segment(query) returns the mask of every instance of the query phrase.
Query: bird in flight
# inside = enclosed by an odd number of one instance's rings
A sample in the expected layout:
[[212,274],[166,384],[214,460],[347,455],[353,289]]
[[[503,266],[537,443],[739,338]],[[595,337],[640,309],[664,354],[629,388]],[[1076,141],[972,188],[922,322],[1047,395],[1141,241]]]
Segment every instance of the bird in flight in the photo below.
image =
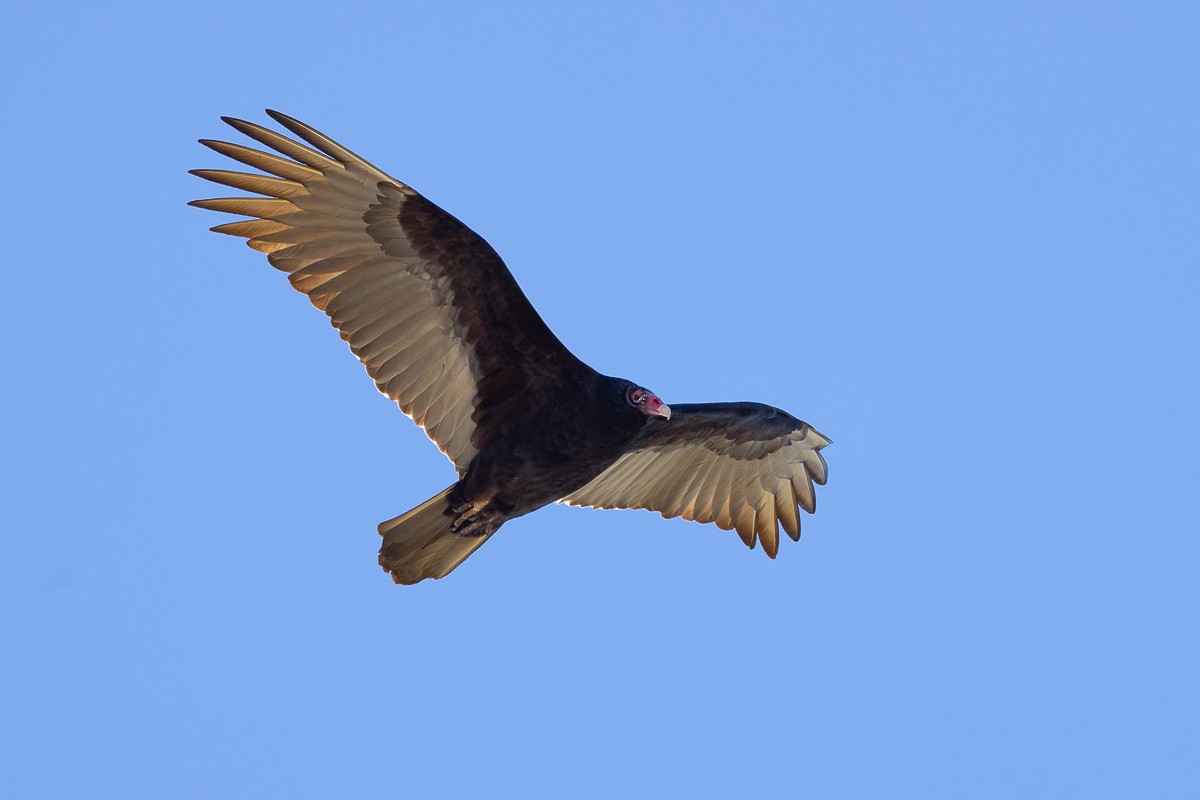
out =
[[630,380],[602,375],[573,355],[544,323],[499,256],[483,238],[423,196],[306,124],[270,109],[266,112],[296,139],[242,119],[222,118],[228,125],[273,152],[213,139],[200,143],[260,173],[210,169],[191,170],[193,175],[255,195],[192,201],[193,206],[249,218],[217,225],[212,231],[244,238],[330,319],[382,393],[415,421],[456,467],[458,481],[415,508],[381,524],[380,565],[401,585],[447,576],[506,522],[553,502],[598,508],[642,508],[735,531],[750,549],[758,542],[772,560],[778,552],[779,526],[798,542],[801,510],[815,512],[814,483],[824,485],[828,469],[820,451],[831,441],[802,421],[775,407],[750,402],[667,405],[651,390]]

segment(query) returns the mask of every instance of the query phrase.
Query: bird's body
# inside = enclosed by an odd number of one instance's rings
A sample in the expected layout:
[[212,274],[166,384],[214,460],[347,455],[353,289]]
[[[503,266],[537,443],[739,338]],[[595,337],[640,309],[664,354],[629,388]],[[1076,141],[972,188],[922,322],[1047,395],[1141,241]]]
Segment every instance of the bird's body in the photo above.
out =
[[494,447],[486,449],[474,458],[451,496],[452,503],[467,504],[487,502],[489,508],[502,513],[505,520],[523,515],[562,498],[594,479],[619,458],[646,427],[656,422],[655,418],[641,413],[624,402],[625,393],[634,386],[630,382],[601,376],[568,388],[556,395],[554,403],[539,414],[517,420],[509,435],[498,438]]
[[812,482],[825,483],[825,464],[819,452],[829,441],[788,413],[755,402],[667,406],[652,393],[631,381],[600,375],[567,350],[536,313],[495,251],[477,234],[420,195],[308,126],[274,111],[270,115],[316,150],[255,124],[226,118],[229,124],[282,156],[224,142],[204,141],[210,148],[271,175],[195,169],[201,177],[264,196],[195,201],[193,205],[252,218],[215,227],[215,231],[246,237],[329,317],[381,390],[421,426],[458,469],[459,481],[406,514],[381,524],[380,562],[401,584],[445,576],[509,520],[553,502],[612,508],[645,508],[734,529],[751,548],[759,540],[772,558],[778,547],[778,522],[792,538],[799,538],[798,507],[815,510]]

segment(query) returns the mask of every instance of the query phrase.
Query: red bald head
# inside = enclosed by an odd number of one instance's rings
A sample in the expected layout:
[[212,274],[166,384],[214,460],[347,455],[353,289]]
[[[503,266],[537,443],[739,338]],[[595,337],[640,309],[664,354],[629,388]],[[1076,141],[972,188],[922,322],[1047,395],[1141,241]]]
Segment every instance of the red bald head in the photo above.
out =
[[647,416],[658,416],[669,419],[671,415],[671,410],[663,401],[650,391],[640,387],[633,387],[627,393],[627,402]]

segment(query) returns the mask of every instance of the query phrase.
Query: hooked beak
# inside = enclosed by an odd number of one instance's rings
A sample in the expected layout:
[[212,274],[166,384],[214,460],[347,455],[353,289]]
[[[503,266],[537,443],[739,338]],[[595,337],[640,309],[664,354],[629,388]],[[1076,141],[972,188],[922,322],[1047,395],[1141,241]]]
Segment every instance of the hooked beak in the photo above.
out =
[[671,416],[671,408],[656,397],[650,401],[647,410],[648,415],[657,415],[669,420]]

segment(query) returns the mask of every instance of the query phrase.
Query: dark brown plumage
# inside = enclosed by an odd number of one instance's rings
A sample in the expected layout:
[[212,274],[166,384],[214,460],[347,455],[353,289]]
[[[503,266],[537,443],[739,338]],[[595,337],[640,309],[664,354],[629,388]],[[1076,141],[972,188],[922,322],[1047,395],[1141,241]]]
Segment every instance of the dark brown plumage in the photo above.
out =
[[630,381],[602,376],[568,351],[540,318],[494,250],[473,231],[411,189],[308,126],[280,113],[267,113],[307,145],[246,121],[224,118],[230,126],[281,155],[226,142],[201,140],[209,148],[269,175],[217,170],[193,170],[199,177],[263,196],[193,201],[197,207],[251,217],[212,230],[243,237],[329,317],[382,392],[418,423],[455,466],[460,480],[418,507],[381,525],[380,563],[401,584],[447,575],[507,521],[555,501],[602,508],[644,508],[737,530],[748,547],[760,541],[770,558],[778,552],[778,523],[795,540],[800,532],[798,508],[815,511],[813,483],[824,484],[827,469],[819,451],[830,442],[806,424],[779,409],[752,402],[666,406],[650,392]]

